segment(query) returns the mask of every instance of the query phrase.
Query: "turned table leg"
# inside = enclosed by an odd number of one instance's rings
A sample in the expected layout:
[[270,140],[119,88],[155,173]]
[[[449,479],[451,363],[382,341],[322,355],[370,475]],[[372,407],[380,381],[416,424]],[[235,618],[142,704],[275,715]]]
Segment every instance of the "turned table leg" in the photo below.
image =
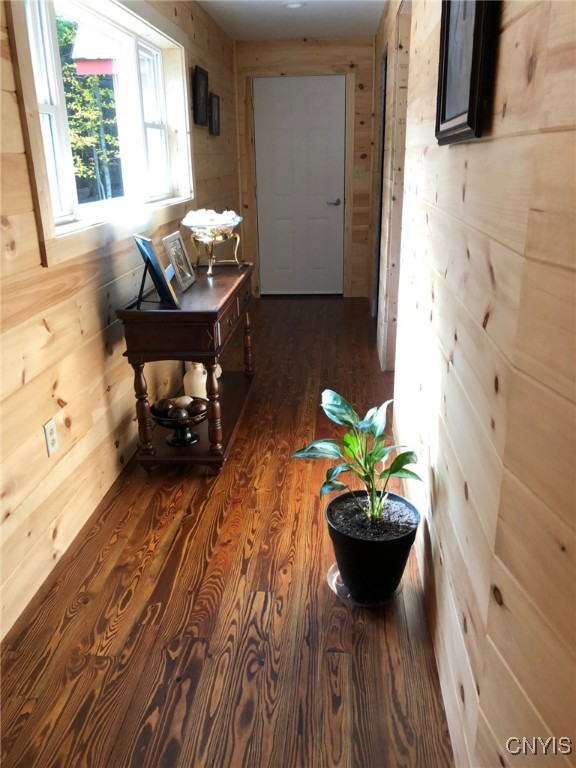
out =
[[134,374],[134,389],[137,402],[136,405],[136,412],[138,424],[139,440],[139,448],[142,453],[152,455],[154,451],[152,443],[152,425],[150,408],[150,404],[148,400],[147,383],[143,373],[144,363],[132,363]]
[[212,364],[205,364],[207,372],[207,377],[206,386],[208,402],[208,433],[210,445],[210,452],[215,453],[223,453],[223,438],[221,414],[221,406],[219,396],[219,386],[216,374],[217,364]]

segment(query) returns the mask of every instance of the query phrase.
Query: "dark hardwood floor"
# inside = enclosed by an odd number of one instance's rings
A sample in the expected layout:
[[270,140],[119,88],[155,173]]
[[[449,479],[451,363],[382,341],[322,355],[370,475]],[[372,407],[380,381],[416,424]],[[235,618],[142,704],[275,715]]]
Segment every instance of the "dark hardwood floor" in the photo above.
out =
[[[330,434],[332,426],[319,407],[321,389],[331,387],[349,398],[361,411],[392,397],[393,376],[380,372],[368,302],[360,298],[259,299],[252,310],[254,359],[258,371],[251,399],[228,461],[217,478],[202,468],[155,469],[150,475],[131,462],[2,644],[2,766],[225,768],[397,768],[446,768],[453,763],[433,653],[423,609],[420,583],[413,554],[400,596],[383,608],[363,609],[341,602],[329,589],[325,576],[333,558],[318,491],[326,464],[291,459],[291,452],[315,436]],[[222,363],[229,369],[242,369],[240,334]]]

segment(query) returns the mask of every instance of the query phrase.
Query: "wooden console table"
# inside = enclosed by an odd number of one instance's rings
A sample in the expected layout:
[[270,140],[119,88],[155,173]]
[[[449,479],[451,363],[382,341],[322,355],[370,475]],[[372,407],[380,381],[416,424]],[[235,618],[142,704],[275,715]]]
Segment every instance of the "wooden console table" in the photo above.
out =
[[[134,385],[139,436],[138,459],[144,465],[173,462],[201,463],[210,466],[218,473],[225,462],[239,421],[243,413],[254,375],[251,341],[251,328],[248,308],[252,299],[251,276],[253,268],[250,263],[239,267],[235,265],[215,266],[211,277],[205,268],[198,268],[196,282],[184,292],[176,291],[181,309],[166,309],[148,299],[137,310],[135,301],[115,312],[123,324],[127,349],[124,354],[134,369]],[[196,443],[178,447],[168,446],[166,430],[159,426],[154,429],[144,372],[144,363],[159,360],[177,360],[203,363],[207,370],[208,419],[192,428],[201,437]],[[219,380],[216,376],[217,360],[235,332],[242,325],[243,331],[244,371],[223,373]]]

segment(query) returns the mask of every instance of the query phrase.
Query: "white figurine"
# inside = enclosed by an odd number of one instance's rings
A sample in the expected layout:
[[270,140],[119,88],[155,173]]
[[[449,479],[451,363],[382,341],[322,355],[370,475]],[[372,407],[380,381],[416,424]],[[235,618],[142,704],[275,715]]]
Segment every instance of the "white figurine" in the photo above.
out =
[[[192,362],[187,364],[190,366],[183,378],[183,385],[185,394],[191,397],[198,398],[207,399],[206,380],[207,382],[207,371],[203,364],[198,362]],[[222,371],[220,365],[216,366],[216,375],[218,379],[221,375]]]

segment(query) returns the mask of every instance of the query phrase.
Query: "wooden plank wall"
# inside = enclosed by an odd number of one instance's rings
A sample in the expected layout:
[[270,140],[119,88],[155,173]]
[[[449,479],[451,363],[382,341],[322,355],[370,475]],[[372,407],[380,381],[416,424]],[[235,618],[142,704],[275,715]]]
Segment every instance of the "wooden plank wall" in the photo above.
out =
[[[441,3],[413,0],[412,11],[395,397],[395,424],[398,440],[419,450],[427,483],[409,487],[409,494],[428,512],[417,544],[456,766],[505,766],[575,765],[576,573],[575,509],[576,423],[576,228],[576,9],[572,2],[503,2],[501,13],[492,125],[481,140],[440,148],[434,138]],[[513,756],[505,749],[508,737],[544,738],[571,737],[573,755],[539,751]],[[376,61],[394,34],[399,3],[391,3],[377,36]]]
[[228,206],[239,212],[239,195],[234,68],[234,44],[228,36],[196,2],[175,2],[171,0],[149,0],[149,4],[175,23],[186,33],[190,41],[189,62],[192,67],[197,64],[209,72],[209,90],[220,97],[220,120],[221,134],[217,137],[209,135],[207,127],[193,126],[193,155],[196,200],[194,208],[210,208],[220,212]]
[[[122,356],[125,347],[122,328],[113,311],[137,293],[143,265],[131,239],[83,252],[61,265],[42,268],[28,174],[4,1],[0,5],[1,65],[1,307],[2,317],[1,442],[2,513],[0,523],[1,547],[1,631],[4,635],[95,508],[135,449],[134,399],[131,370]],[[199,63],[209,71],[210,86],[221,98],[221,137],[210,137],[206,128],[193,128],[196,198],[190,207],[239,208],[234,88],[233,43],[194,2],[154,2],[157,9],[188,32],[190,64]],[[172,391],[180,384],[181,368],[173,363],[157,363],[146,368],[151,396]],[[56,420],[60,449],[51,459],[47,457],[43,425],[50,417]],[[148,233],[162,255],[161,237],[177,229],[177,220]]]
[[346,190],[344,276],[344,296],[370,296],[373,264],[372,211],[373,120],[373,64],[374,42],[372,37],[358,38],[324,39],[307,38],[290,40],[236,42],[236,59],[239,151],[241,175],[242,214],[244,218],[244,246],[252,261],[257,262],[257,240],[251,90],[251,78],[255,76],[281,76],[347,74],[347,104],[353,104],[347,115],[347,179],[351,178],[352,190]]
[[[406,137],[406,119],[410,45],[410,30],[411,18],[409,13],[396,14],[396,23],[387,27],[388,39],[383,39],[384,27],[380,27],[376,45],[378,57],[374,59],[377,84],[375,88],[376,100],[375,116],[385,108],[384,149],[382,173],[382,223],[380,237],[381,268],[378,279],[377,341],[380,360],[383,370],[394,370],[395,362],[402,216],[404,181],[404,161]],[[382,61],[385,55],[387,61],[386,104],[382,106]],[[377,190],[373,190],[373,199],[378,200]],[[373,176],[378,179],[376,171]]]

